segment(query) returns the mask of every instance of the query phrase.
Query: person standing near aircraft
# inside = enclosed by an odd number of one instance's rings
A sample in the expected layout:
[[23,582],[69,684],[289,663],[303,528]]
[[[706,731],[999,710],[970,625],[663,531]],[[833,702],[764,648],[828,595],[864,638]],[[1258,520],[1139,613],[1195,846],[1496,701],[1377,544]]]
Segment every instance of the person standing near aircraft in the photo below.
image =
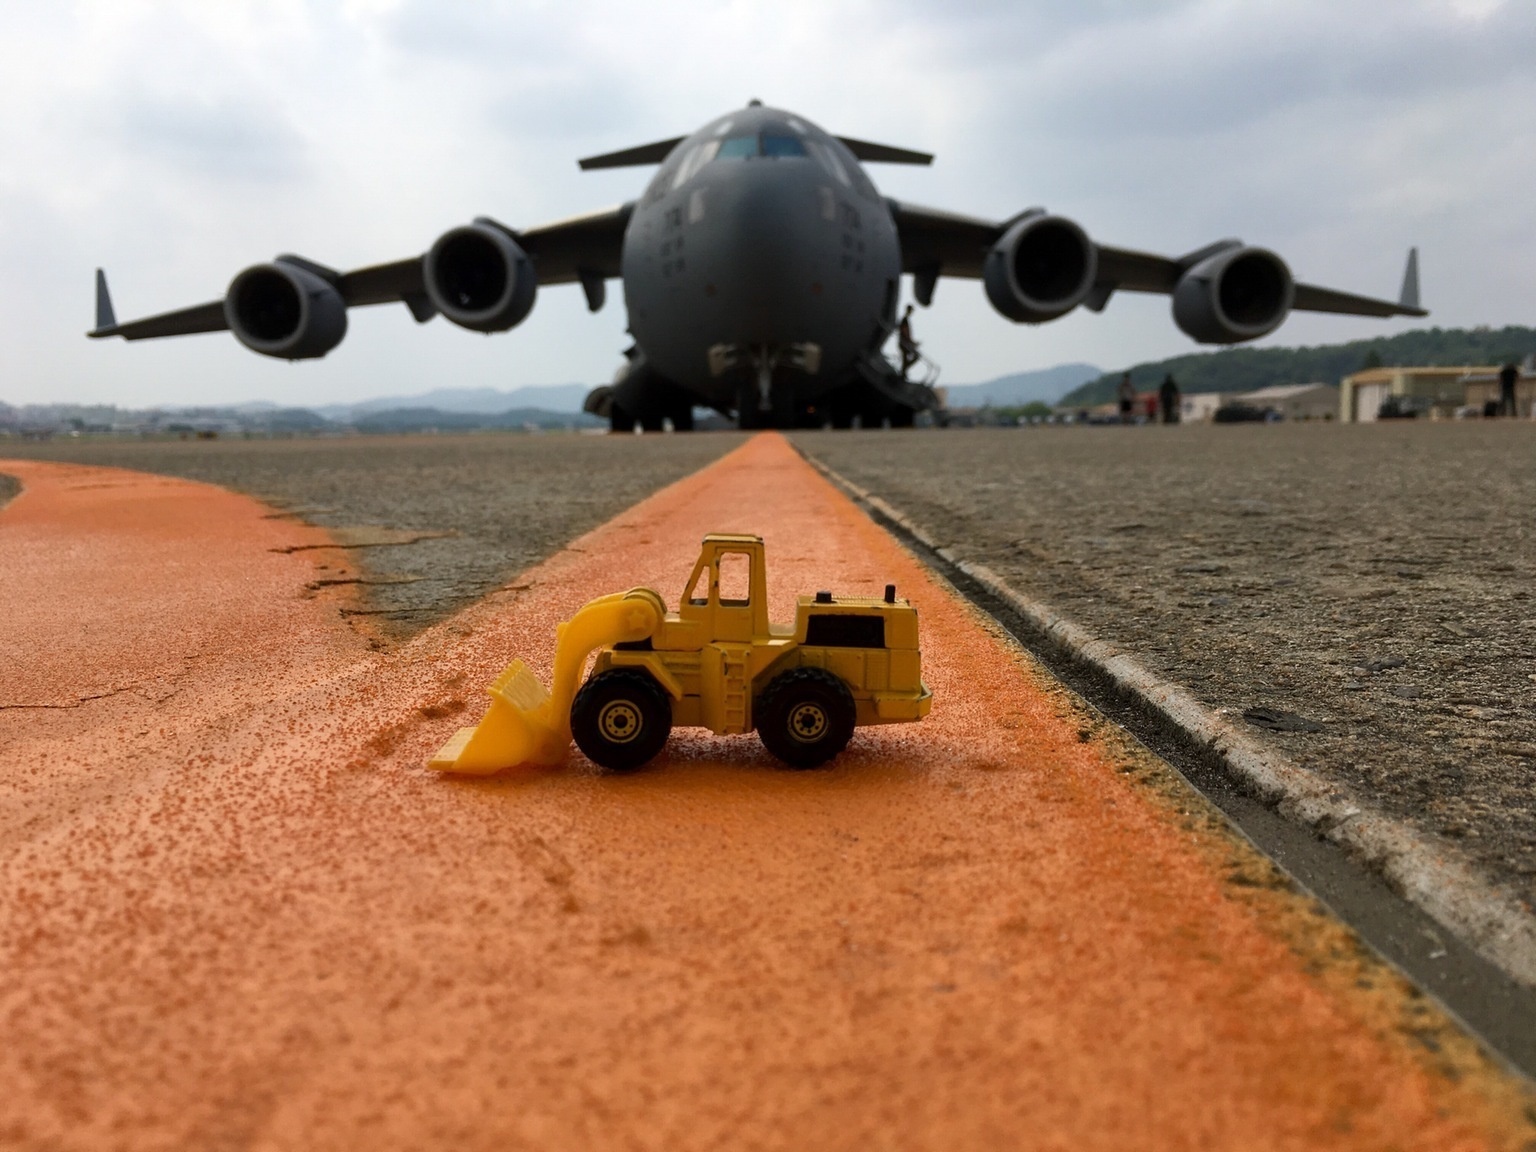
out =
[[1118,387],[1118,396],[1120,420],[1122,424],[1131,424],[1135,418],[1133,413],[1136,395],[1135,389],[1132,383],[1131,374],[1127,371],[1123,375]]
[[1158,393],[1162,416],[1162,423],[1167,424],[1175,424],[1180,422],[1180,407],[1181,393],[1170,372],[1165,377],[1159,388]]
[[1520,371],[1514,363],[1506,363],[1499,373],[1500,395],[1498,412],[1500,416],[1516,417],[1518,414],[1516,406],[1516,387]]
[[914,310],[913,305],[908,304],[903,314],[898,327],[898,343],[901,359],[901,377],[905,381],[911,368],[920,358],[918,345],[913,336],[910,319]]

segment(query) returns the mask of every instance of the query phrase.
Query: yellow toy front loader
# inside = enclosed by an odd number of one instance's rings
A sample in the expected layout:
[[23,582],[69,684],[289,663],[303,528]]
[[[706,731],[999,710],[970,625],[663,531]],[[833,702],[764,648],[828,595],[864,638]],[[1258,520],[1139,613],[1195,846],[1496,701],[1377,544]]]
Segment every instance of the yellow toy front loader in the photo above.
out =
[[[482,775],[522,764],[554,765],[565,759],[571,738],[592,761],[614,772],[637,769],[662,750],[673,726],[701,726],[721,735],[756,730],[769,751],[792,767],[816,767],[840,753],[857,725],[915,721],[928,713],[932,696],[921,680],[916,610],[887,585],[884,599],[835,597],[828,591],[800,597],[793,625],[772,625],[767,620],[763,541],[755,535],[707,535],[676,613],[668,613],[658,593],[642,587],[592,600],[558,628],[553,683],[548,692],[522,661],[514,661],[490,687],[491,705],[478,727],[460,729],[429,762],[435,770]],[[580,675],[594,650],[592,673],[578,691]]]

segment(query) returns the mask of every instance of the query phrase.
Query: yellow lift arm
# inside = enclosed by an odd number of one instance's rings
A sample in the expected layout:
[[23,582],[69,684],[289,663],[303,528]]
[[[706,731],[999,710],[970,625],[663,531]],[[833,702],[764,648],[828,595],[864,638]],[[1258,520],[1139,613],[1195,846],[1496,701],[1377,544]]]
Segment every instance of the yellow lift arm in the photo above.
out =
[[638,588],[589,601],[570,621],[558,624],[552,691],[547,689],[521,660],[513,661],[487,690],[492,702],[479,726],[460,728],[429,762],[430,768],[469,775],[486,775],[521,764],[556,765],[566,758],[571,739],[570,710],[586,661],[594,650],[611,644],[641,641],[653,635],[665,615],[665,605],[654,590]]

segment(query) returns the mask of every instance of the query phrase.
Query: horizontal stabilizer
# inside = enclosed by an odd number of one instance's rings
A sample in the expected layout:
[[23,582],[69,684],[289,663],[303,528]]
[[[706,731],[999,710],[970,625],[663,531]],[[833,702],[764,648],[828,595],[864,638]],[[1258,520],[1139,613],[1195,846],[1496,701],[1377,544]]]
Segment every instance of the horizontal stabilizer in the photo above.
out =
[[605,154],[580,159],[578,163],[581,170],[592,170],[660,164],[685,137],[676,137]]
[[933,154],[909,150],[839,135],[838,139],[861,161],[904,164],[925,166],[931,164],[934,158]]

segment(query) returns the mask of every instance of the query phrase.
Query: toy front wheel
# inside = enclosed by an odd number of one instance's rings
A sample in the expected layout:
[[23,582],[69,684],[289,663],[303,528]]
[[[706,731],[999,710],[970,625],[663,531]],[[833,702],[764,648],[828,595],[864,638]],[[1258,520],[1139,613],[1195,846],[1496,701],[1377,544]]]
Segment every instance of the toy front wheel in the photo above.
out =
[[591,677],[575,696],[571,710],[571,727],[576,744],[593,762],[610,771],[625,772],[637,769],[656,756],[668,740],[672,723],[671,701],[665,692],[646,672],[629,669],[613,669]]
[[851,739],[856,719],[855,701],[846,684],[836,675],[820,668],[796,668],[780,674],[766,688],[756,706],[757,728],[761,740],[770,753],[791,767],[805,769],[817,767],[839,754]]

